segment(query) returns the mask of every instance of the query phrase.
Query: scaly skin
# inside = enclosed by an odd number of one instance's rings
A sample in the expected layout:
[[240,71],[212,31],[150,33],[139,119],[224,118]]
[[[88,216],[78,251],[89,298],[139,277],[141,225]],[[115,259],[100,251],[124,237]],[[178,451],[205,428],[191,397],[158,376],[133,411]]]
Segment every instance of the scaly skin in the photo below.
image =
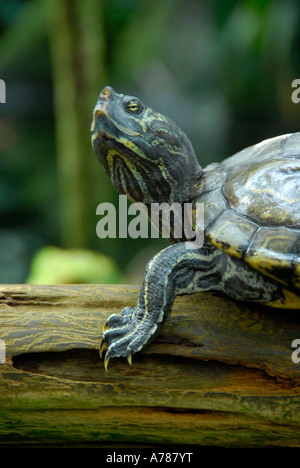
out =
[[[153,203],[183,203],[191,201],[195,203],[212,188],[206,187],[204,172],[198,162],[189,139],[173,121],[143,105],[137,98],[118,94],[110,87],[104,87],[94,110],[91,132],[94,151],[119,194],[126,194],[131,202],[142,202],[148,207]],[[131,354],[139,351],[155,338],[163,322],[169,314],[176,295],[194,293],[198,291],[217,290],[234,299],[274,304],[278,307],[284,306],[287,302],[283,285],[253,268],[246,263],[206,241],[202,247],[188,245],[186,237],[175,238],[173,224],[169,240],[174,244],[156,254],[148,263],[135,308],[127,307],[119,314],[114,314],[109,317],[105,326],[100,347],[100,356],[106,350],[104,363],[106,369],[110,358],[125,356],[131,364]],[[296,292],[292,299],[300,309],[300,299]],[[216,183],[218,178],[209,179]]]
[[105,363],[106,370],[110,357],[126,356],[130,364],[132,354],[139,351],[153,340],[159,332],[161,326],[170,313],[175,296],[210,290],[216,290],[239,300],[265,302],[283,297],[279,286],[269,280],[263,275],[224,253],[220,250],[210,245],[197,249],[186,248],[186,241],[168,247],[157,254],[148,262],[143,281],[135,308],[127,307],[119,314],[112,314],[106,323],[100,348],[100,355],[106,348]]

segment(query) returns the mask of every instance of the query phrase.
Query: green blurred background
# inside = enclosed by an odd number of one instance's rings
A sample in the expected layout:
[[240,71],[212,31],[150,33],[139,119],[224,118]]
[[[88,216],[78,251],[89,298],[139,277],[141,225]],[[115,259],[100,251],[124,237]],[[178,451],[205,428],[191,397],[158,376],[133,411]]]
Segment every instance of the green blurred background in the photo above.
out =
[[0,283],[139,283],[147,260],[167,242],[162,239],[99,239],[96,235],[96,206],[102,202],[113,202],[118,206],[118,195],[93,154],[90,142],[90,126],[93,108],[103,86],[109,84],[121,93],[137,95],[147,104],[175,120],[189,136],[194,146],[200,163],[204,166],[213,161],[218,161],[250,145],[279,134],[299,131],[299,106],[291,101],[291,82],[300,76],[300,9],[298,0],[270,1],[192,0],[0,0],[0,78],[6,81],[6,103],[0,106]]

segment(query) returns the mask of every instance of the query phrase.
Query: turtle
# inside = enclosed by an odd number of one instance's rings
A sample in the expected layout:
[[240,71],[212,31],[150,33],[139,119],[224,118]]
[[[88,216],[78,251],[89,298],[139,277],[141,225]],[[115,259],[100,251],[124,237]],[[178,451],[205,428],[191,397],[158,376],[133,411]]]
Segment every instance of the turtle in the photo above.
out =
[[[185,132],[171,119],[147,106],[136,97],[118,93],[110,86],[105,86],[100,94],[93,112],[91,135],[93,150],[118,193],[127,196],[131,202],[142,203],[149,207],[154,203],[181,204],[189,203],[193,208],[190,222],[195,231],[203,229],[203,243],[199,246],[184,234],[176,237],[172,228],[169,235],[170,244],[152,257],[147,264],[135,307],[126,307],[118,314],[110,314],[104,327],[100,348],[100,357],[105,352],[104,364],[106,371],[110,357],[127,357],[128,362],[132,364],[132,356],[154,340],[171,310],[175,296],[211,290],[235,300],[257,303],[276,308],[300,310],[300,132],[285,134],[267,139],[240,151],[218,163],[214,162],[203,168],[198,161],[191,142]],[[203,204],[204,220],[201,227],[193,215],[198,204]],[[172,217],[173,227],[177,220]]]

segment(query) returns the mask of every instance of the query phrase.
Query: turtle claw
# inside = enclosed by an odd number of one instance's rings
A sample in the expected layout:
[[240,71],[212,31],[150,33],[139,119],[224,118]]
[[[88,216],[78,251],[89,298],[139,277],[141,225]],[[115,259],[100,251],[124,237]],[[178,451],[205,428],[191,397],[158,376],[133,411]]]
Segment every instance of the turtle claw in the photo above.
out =
[[104,367],[106,372],[107,372],[108,366],[109,361],[111,356],[110,356],[109,352],[106,352],[104,360]]
[[101,357],[102,359],[102,354],[105,348],[107,348],[107,345],[103,337],[100,343],[99,350],[100,359]]
[[[107,351],[104,358],[104,364],[105,370],[107,373],[108,365],[109,361],[111,357],[108,351]],[[101,359],[102,358],[102,354],[104,349],[108,347],[107,346],[106,342],[102,339],[99,349],[99,354]],[[130,365],[132,365],[132,355],[131,353],[127,355],[127,360]]]

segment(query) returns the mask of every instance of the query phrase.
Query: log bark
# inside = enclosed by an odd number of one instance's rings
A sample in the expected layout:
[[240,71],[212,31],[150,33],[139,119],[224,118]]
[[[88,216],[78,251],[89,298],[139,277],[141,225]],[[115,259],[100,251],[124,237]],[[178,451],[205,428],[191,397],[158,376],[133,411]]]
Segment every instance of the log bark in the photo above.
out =
[[0,337],[5,347],[5,362],[0,363],[0,444],[7,446],[37,444],[48,446],[93,444],[100,446],[124,444],[163,446],[168,444],[231,447],[300,446],[300,364],[292,361],[292,342],[300,337],[299,312],[275,309],[235,302],[212,293],[204,293],[176,298],[171,315],[155,341],[143,351],[134,355],[132,367],[123,359],[111,359],[106,374],[98,349],[104,323],[111,313],[118,313],[125,305],[135,305],[138,288],[133,286],[85,285],[40,286],[34,285],[1,285],[0,290]]

